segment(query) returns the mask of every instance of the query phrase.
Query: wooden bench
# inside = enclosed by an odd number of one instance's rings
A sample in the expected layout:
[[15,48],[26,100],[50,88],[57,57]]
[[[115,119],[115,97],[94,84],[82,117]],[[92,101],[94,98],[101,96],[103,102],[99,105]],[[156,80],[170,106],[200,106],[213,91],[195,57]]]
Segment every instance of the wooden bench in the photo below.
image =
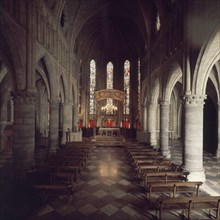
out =
[[160,172],[149,172],[145,173],[145,176],[143,180],[142,186],[146,186],[146,185],[151,183],[154,182],[175,182],[179,181],[181,182],[185,182],[187,181],[187,177],[189,174],[189,172],[183,171],[175,171],[177,172],[169,171],[164,171]]
[[82,167],[78,165],[61,165],[57,164],[59,165],[43,165],[35,166],[33,170],[31,171],[37,171],[43,173],[64,173],[64,172],[68,173],[72,173],[74,175],[78,176],[80,173],[82,169]]
[[75,150],[67,149],[69,150],[65,149],[67,150],[63,150],[59,152],[58,152],[56,156],[76,156],[76,155],[84,157],[89,158],[89,152],[88,152],[81,150]]
[[159,171],[157,172],[162,171],[182,171],[182,168],[179,166],[175,164],[153,164],[149,165],[150,164],[146,165],[139,165],[138,168],[138,174],[141,178],[141,176],[145,176],[146,173],[153,171]]
[[171,197],[176,197],[176,195],[177,193],[182,194],[184,193],[189,194],[192,196],[198,196],[199,194],[199,188],[202,184],[202,182],[198,181],[193,182],[191,181],[189,182],[151,182],[145,185],[146,193],[149,200],[150,198],[152,193],[169,193]]
[[160,155],[160,152],[156,151],[139,151],[141,152],[134,151],[136,152],[131,152],[129,153],[131,157],[138,156],[144,156],[147,155],[145,156],[154,155]]
[[47,162],[48,162],[48,165],[77,165],[82,167],[83,168],[85,166],[86,162],[87,161],[85,157],[80,156],[76,155],[72,156],[61,156],[61,157],[59,156],[51,158],[49,158]]
[[131,158],[132,163],[136,163],[137,160],[150,159],[164,159],[164,156],[159,154],[150,154],[146,155],[147,154],[143,155],[133,155]]
[[139,153],[146,152],[146,153],[150,152],[154,152],[157,151],[151,148],[137,148],[135,149],[130,149],[128,150],[128,154]]
[[[186,210],[188,215],[184,217],[187,219],[191,219],[191,212],[193,209],[198,210],[202,210],[204,209],[209,210],[209,217],[211,217],[206,219],[208,219],[212,218],[216,219],[220,219],[220,196],[199,196],[197,197],[190,197],[172,198],[168,198],[158,199],[155,205],[156,212],[156,216],[158,216],[158,210],[159,212],[159,219],[162,220],[162,212],[166,210],[180,210],[184,213]],[[215,215],[211,213],[214,210],[216,214]]]
[[139,159],[135,160],[134,166],[137,168],[140,166],[147,165],[164,164],[172,164],[171,160],[165,159],[155,159],[152,158],[148,159]]
[[72,197],[73,193],[74,190],[72,185],[57,185],[47,184],[44,184],[40,185],[34,185],[33,187],[38,191],[40,195],[44,200],[45,201],[47,200],[48,196],[66,196],[67,198],[67,203],[71,202],[72,201]]

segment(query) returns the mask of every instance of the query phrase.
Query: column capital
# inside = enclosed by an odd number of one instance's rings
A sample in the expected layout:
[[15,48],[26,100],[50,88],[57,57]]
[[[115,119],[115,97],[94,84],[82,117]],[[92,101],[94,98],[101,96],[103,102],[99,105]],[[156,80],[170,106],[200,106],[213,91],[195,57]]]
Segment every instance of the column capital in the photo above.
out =
[[143,109],[147,107],[147,104],[141,104],[141,108]]
[[158,103],[162,106],[166,106],[170,105],[170,102],[167,100],[162,100]]
[[75,104],[73,104],[72,107],[75,108],[79,108],[81,106],[77,103]]
[[151,102],[150,104],[149,102],[148,109],[151,110],[155,110],[157,107],[157,103]]
[[183,100],[185,103],[186,104],[199,105],[203,105],[205,104],[204,100],[208,97],[205,95],[185,95],[184,97],[183,95]]
[[13,98],[14,103],[17,104],[34,104],[36,100],[36,96],[37,96],[36,92],[32,92],[24,90],[19,90],[11,92],[11,94]]
[[59,107],[59,101],[49,100],[49,104],[50,108],[54,109],[58,109]]

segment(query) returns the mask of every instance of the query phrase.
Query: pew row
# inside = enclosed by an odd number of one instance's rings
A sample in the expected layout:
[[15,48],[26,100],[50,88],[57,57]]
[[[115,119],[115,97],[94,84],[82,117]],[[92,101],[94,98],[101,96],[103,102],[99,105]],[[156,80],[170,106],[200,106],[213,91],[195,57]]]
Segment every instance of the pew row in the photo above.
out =
[[[162,215],[163,211],[172,210],[179,210],[184,213],[183,214],[186,219],[191,219],[192,210],[200,210],[198,211],[204,210],[208,210],[207,220],[208,219],[212,218],[216,219],[220,219],[220,196],[200,196],[198,197],[190,197],[172,198],[168,198],[158,199],[155,204],[156,214],[160,220],[162,220]],[[186,210],[187,214],[185,216],[185,212]],[[211,213],[215,211],[215,214]],[[158,212],[159,212],[159,216],[158,216]]]
[[145,188],[148,200],[149,198],[150,200],[152,193],[163,193],[163,194],[167,193],[171,196],[170,197],[176,198],[177,194],[186,194],[192,196],[199,196],[199,188],[202,184],[202,182],[198,181],[193,181],[195,182],[189,181],[191,182],[151,182],[147,184],[146,184]]
[[177,172],[169,171],[156,172],[158,171],[154,172],[149,172],[145,173],[144,178],[142,184],[143,188],[144,187],[151,183],[158,182],[185,182],[187,181],[187,177],[189,174],[189,172],[183,171],[175,171]]

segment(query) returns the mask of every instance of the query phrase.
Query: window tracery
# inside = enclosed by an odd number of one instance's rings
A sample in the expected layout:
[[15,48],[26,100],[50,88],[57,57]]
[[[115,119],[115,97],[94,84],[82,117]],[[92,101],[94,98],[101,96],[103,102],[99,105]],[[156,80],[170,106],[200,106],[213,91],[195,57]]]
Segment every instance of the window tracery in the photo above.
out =
[[130,102],[130,63],[127,59],[124,64],[124,90],[125,94],[124,113],[125,115],[130,113],[130,108],[129,110]]
[[94,60],[91,60],[90,63],[90,109],[89,111],[90,115],[93,114],[95,114],[95,96],[96,80],[96,64]]
[[157,13],[156,22],[156,30],[159,31],[161,27],[161,25],[159,13]]

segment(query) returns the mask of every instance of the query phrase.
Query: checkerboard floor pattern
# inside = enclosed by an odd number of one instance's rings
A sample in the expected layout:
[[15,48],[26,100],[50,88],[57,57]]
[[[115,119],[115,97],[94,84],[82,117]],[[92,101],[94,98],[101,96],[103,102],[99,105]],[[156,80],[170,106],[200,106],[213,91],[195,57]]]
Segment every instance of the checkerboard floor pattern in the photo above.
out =
[[[49,198],[47,203],[38,207],[28,220],[82,220],[86,219],[103,220],[118,220],[155,219],[155,210],[151,209],[150,204],[141,188],[134,169],[129,162],[126,152],[123,148],[107,148],[103,147],[94,149],[84,169],[81,174],[79,182],[75,190],[72,203],[67,205],[64,198],[60,197],[56,198]],[[206,175],[206,181],[201,188],[203,194],[220,195],[220,160],[208,153],[204,152],[203,157],[203,162]],[[6,181],[5,176],[9,175],[12,167],[12,154],[9,153],[0,155],[0,163],[1,183],[6,186],[5,190],[2,188],[3,202],[16,200],[14,193],[11,193],[12,188],[10,178]],[[182,164],[182,148],[180,141],[170,141],[171,159],[175,164]],[[18,202],[12,202],[5,208],[10,212],[20,212],[20,207],[14,207],[13,204],[22,204],[21,200],[23,193],[21,197],[17,197]],[[168,220],[181,219],[177,212],[163,212],[163,219]],[[195,219],[202,219],[207,218],[206,212],[193,212]],[[156,199],[159,195],[154,196]],[[23,189],[25,193],[28,191]],[[16,191],[17,195],[20,193]]]
[[[129,164],[129,160],[125,151],[123,148],[116,149],[103,147],[102,149],[94,149],[86,167],[81,174],[80,180],[74,194],[72,203],[68,205],[64,202],[63,198],[52,198],[44,206],[39,209],[38,213],[30,218],[30,220],[43,220],[74,219],[79,220],[83,219],[106,220],[104,219],[118,220],[155,219],[155,210],[151,209],[150,205],[141,187],[137,178],[133,167]],[[207,174],[207,180],[212,190],[219,193],[219,160],[210,160],[211,155],[206,155],[205,153],[204,158],[205,167],[210,170]],[[173,160],[177,163],[181,163],[181,150],[179,142],[173,144],[171,151]],[[163,218],[168,220],[177,219],[181,219],[178,212],[164,212]],[[201,212],[199,213],[195,213],[198,219],[203,219],[206,213]]]

